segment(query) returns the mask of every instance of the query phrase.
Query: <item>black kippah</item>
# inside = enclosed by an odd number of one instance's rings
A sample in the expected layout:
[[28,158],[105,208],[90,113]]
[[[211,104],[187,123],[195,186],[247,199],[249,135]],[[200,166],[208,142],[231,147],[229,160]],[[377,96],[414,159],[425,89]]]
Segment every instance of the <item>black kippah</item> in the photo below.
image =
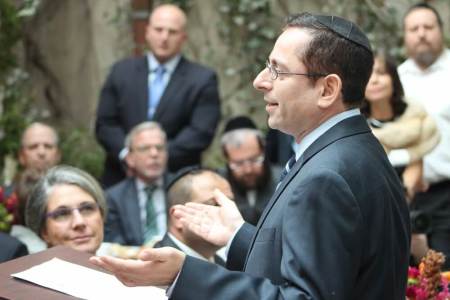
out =
[[224,128],[223,134],[224,133],[229,132],[229,131],[237,129],[241,129],[245,128],[250,129],[256,129],[256,126],[254,122],[249,118],[245,116],[238,116],[232,118],[228,120]]
[[312,15],[318,22],[332,31],[348,40],[361,46],[368,50],[368,51],[372,52],[371,46],[369,41],[367,37],[357,25],[352,22],[337,16],[316,15]]
[[179,180],[183,177],[189,174],[191,174],[199,171],[204,170],[200,165],[192,165],[190,166],[184,167],[179,170],[169,178],[168,182],[165,187],[166,191],[167,191]]

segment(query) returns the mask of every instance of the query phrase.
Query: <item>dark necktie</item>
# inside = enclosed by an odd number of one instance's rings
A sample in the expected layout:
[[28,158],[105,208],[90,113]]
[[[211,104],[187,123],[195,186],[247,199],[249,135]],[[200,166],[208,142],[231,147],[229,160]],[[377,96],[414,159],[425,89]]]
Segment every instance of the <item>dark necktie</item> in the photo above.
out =
[[295,153],[289,160],[286,164],[286,165],[282,172],[280,176],[279,182],[281,183],[286,176],[289,172],[295,163],[296,161]]
[[156,186],[151,185],[153,186],[148,186],[144,189],[147,197],[146,210],[147,215],[146,220],[146,227],[144,231],[144,243],[148,243],[147,242],[152,240],[158,233],[157,219],[157,215],[156,210],[154,205],[153,196]]
[[154,115],[165,87],[164,79],[164,75],[166,71],[166,70],[163,65],[159,65],[154,71],[154,77],[152,81],[149,85],[149,94],[148,115],[148,119],[152,119]]

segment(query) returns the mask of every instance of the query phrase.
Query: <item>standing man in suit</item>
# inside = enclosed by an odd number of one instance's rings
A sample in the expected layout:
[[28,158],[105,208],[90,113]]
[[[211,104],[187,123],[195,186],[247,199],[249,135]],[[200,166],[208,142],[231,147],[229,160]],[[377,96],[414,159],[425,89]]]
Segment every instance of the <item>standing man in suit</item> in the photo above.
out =
[[189,202],[200,203],[210,205],[215,205],[214,196],[214,190],[218,189],[228,197],[234,198],[228,181],[214,171],[192,167],[188,167],[181,170],[172,180],[168,188],[169,219],[167,232],[161,241],[155,244],[155,248],[164,247],[173,247],[182,251],[188,255],[222,265],[225,265],[224,260],[215,254],[220,248],[214,244],[206,241],[195,234],[188,228],[183,225],[179,217],[174,215],[174,205],[183,205]]
[[230,183],[233,193],[235,202],[245,221],[253,225],[256,225],[264,209],[274,192],[280,178],[281,170],[278,166],[271,165],[265,155],[265,141],[262,132],[256,128],[256,126],[250,118],[243,116],[239,116],[231,119],[226,123],[221,140],[222,151],[226,160],[226,168],[221,172]]
[[405,299],[410,233],[408,210],[399,179],[389,162],[382,147],[372,133],[359,109],[373,65],[373,56],[368,39],[356,25],[342,18],[304,13],[289,17],[269,56],[266,67],[254,80],[254,87],[264,94],[269,126],[292,135],[299,145],[294,158],[290,160],[284,177],[267,206],[256,227],[243,222],[233,203],[220,192],[216,192],[217,207],[193,203],[177,207],[175,211],[189,228],[217,245],[228,243],[227,267],[241,272],[230,271],[185,255],[173,249],[152,249],[142,253],[140,263],[105,257],[91,259],[114,273],[127,285],[152,285],[172,284],[169,290],[170,299],[333,299],[346,300]]
[[186,27],[186,17],[183,11],[174,5],[164,4],[155,8],[150,16],[146,32],[146,39],[150,51],[144,56],[120,61],[114,65],[101,91],[96,120],[96,135],[99,142],[105,149],[107,154],[102,182],[107,187],[125,178],[125,173],[120,162],[126,155],[124,148],[125,135],[136,125],[146,120],[152,120],[160,123],[167,135],[169,159],[168,168],[172,173],[185,166],[200,164],[202,152],[211,144],[220,116],[220,105],[217,76],[212,70],[188,60],[180,53],[187,38]]
[[419,253],[423,254],[430,247],[445,254],[447,258],[444,266],[445,270],[450,270],[450,125],[450,97],[448,91],[448,83],[450,79],[450,50],[444,46],[444,32],[442,19],[435,8],[425,3],[419,3],[411,7],[405,15],[404,20],[404,42],[409,58],[397,68],[405,91],[406,98],[420,103],[435,121],[441,135],[441,140],[437,147],[423,158],[423,178],[427,186],[423,192],[417,193],[411,204],[411,209],[425,212],[431,216],[431,230],[426,234],[413,234],[412,239],[412,251],[420,261]]
[[127,245],[139,246],[145,244],[152,244],[163,236],[167,228],[167,207],[164,186],[166,179],[167,150],[166,135],[157,122],[143,122],[132,129],[125,139],[125,144],[129,152],[126,158],[126,163],[134,175],[123,180],[106,191],[106,196],[108,207],[108,212],[105,227],[105,241]]

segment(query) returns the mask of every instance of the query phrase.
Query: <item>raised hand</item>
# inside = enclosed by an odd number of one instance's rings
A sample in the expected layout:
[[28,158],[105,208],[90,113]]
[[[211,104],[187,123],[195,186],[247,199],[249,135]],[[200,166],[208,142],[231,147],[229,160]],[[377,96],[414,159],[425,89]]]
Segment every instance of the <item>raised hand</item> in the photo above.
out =
[[169,247],[165,247],[156,249],[149,248],[142,251],[139,256],[139,260],[121,259],[108,256],[96,257],[91,257],[90,262],[111,272],[126,286],[144,286],[148,285],[155,286],[166,286],[172,283],[181,269],[185,259],[185,254],[179,250]]
[[174,207],[174,213],[175,217],[179,218],[183,224],[193,232],[209,242],[221,247],[225,246],[236,230],[238,228],[244,223],[244,221],[234,201],[229,199],[220,191],[217,188],[214,192],[214,199],[218,206],[208,205],[190,202],[185,205],[178,205]]

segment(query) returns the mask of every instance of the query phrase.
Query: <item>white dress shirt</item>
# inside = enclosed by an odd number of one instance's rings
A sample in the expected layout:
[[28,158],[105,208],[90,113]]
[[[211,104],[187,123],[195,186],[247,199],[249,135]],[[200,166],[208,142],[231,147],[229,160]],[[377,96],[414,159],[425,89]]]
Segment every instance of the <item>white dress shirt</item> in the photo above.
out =
[[437,147],[431,152],[424,157],[424,179],[430,183],[435,183],[450,179],[450,94],[449,90],[450,78],[450,50],[445,48],[440,57],[429,67],[425,70],[420,69],[412,59],[409,59],[399,66],[398,71],[404,88],[406,99],[410,101],[415,101],[421,104],[435,121],[441,135],[441,140]]

